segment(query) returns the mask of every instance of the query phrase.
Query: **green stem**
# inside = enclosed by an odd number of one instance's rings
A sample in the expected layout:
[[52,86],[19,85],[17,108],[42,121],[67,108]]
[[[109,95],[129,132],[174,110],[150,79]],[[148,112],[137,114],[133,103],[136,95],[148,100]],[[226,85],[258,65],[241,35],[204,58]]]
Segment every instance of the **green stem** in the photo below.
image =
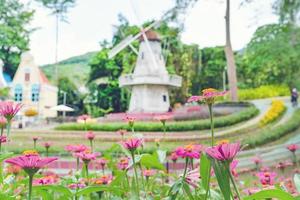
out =
[[49,150],[50,149],[46,148],[46,157],[50,156],[49,155]]
[[86,163],[85,161],[84,164],[86,175],[86,177],[87,179],[89,174],[88,169],[88,162]]
[[76,171],[79,171],[79,158],[77,156],[76,161]]
[[227,170],[229,174],[229,176],[233,185],[234,189],[239,200],[241,200],[240,194],[234,179],[232,174],[230,170],[230,166],[229,165],[231,164],[226,164]]
[[189,159],[187,156],[185,162],[185,167],[183,175],[183,178],[184,180],[187,172],[188,163]]
[[36,141],[34,139],[34,148],[36,151]]
[[31,200],[32,194],[32,187],[33,179],[33,175],[29,175],[29,187],[28,196],[28,200]]
[[211,172],[211,167],[209,167],[208,178],[208,187],[205,194],[205,200],[207,200],[210,189],[210,183],[211,175],[210,170]]
[[140,199],[139,196],[139,191],[138,176],[136,166],[134,152],[135,151],[131,151],[131,154],[133,162],[134,173],[136,186],[136,191],[138,198],[139,199]]
[[91,151],[93,152],[93,140],[90,140]]
[[208,104],[209,111],[210,117],[211,131],[211,146],[214,146],[214,121],[213,117],[212,104]]

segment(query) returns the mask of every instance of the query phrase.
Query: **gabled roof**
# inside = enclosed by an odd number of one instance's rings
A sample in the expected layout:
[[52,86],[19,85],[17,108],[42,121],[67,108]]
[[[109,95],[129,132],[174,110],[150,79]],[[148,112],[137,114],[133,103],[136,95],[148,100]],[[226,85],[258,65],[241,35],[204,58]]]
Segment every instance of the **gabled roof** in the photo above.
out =
[[39,67],[39,72],[42,83],[47,84],[51,85],[50,84],[50,83],[48,79],[45,74],[44,74],[40,68]]

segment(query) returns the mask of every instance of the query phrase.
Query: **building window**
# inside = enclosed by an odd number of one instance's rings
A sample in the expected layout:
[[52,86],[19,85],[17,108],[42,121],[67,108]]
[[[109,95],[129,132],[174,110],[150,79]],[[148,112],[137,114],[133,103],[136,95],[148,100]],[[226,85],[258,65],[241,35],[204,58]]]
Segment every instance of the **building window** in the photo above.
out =
[[25,70],[25,82],[29,82],[30,80],[30,70],[31,69],[27,68]]
[[17,84],[15,87],[14,92],[14,100],[17,102],[22,102],[23,96],[22,92],[22,88],[21,84]]
[[163,101],[166,102],[167,102],[167,96],[165,95],[163,95]]
[[32,93],[31,98],[32,102],[38,102],[39,100],[39,98],[40,88],[38,84],[33,84],[32,87]]

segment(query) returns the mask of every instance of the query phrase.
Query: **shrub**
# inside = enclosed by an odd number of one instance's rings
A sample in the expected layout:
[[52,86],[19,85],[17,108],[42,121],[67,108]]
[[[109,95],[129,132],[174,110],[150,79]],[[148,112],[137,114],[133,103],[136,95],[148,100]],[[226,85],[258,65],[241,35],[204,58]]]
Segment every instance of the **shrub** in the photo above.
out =
[[264,85],[266,86],[261,86],[257,88],[249,89],[241,89],[238,91],[238,95],[240,100],[245,100],[258,99],[274,97],[279,96],[288,96],[290,95],[290,91],[288,87],[284,85]]
[[243,144],[246,144],[251,148],[268,143],[269,142],[274,141],[284,136],[285,135],[290,133],[294,131],[300,127],[300,109],[297,109],[293,115],[290,119],[290,120],[283,124],[275,127],[270,127],[266,128],[254,135],[242,141]]
[[273,122],[281,116],[285,112],[286,108],[283,101],[279,100],[273,100],[270,108],[263,117],[260,121],[260,125],[263,126],[272,122]]
[[[251,106],[243,109],[239,112],[227,116],[217,117],[215,119],[215,127],[224,127],[236,124],[240,122],[245,121],[255,116],[259,113],[258,109],[255,106],[251,104]],[[166,124],[166,131],[182,131],[201,130],[210,129],[210,122],[208,118],[203,120],[184,121],[180,121],[174,122],[176,121],[168,122]],[[87,124],[87,129],[97,131],[116,131],[122,129],[131,130],[126,123],[104,123],[102,124]],[[139,131],[163,131],[163,128],[160,122],[135,122],[134,130]],[[56,130],[85,130],[84,125],[77,123],[69,123],[67,124],[63,124],[57,127],[56,126]]]

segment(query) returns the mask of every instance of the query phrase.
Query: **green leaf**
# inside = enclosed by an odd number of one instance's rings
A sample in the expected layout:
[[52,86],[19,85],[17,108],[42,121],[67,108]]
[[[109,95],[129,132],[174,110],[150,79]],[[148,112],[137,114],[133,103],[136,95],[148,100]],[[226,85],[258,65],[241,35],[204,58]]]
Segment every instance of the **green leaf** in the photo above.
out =
[[4,160],[9,158],[13,156],[15,154],[12,152],[9,152],[5,153],[1,153],[0,156],[0,162],[1,164]]
[[168,195],[170,198],[170,200],[175,200],[179,192],[182,188],[183,187],[183,183],[182,179],[177,180],[174,184],[173,184],[168,193]]
[[205,190],[208,190],[209,188],[209,181],[210,177],[211,165],[210,161],[205,154],[202,154],[200,162],[200,172],[202,183],[203,186]]
[[165,162],[166,158],[167,151],[163,150],[158,150],[157,149],[156,154],[160,162],[163,163]]
[[39,186],[34,186],[34,190],[51,190],[55,192],[58,192],[62,194],[67,197],[72,197],[73,195],[70,189],[61,185],[43,185]]
[[194,200],[194,198],[192,194],[191,193],[190,187],[188,183],[184,181],[183,182],[183,188],[185,192],[190,200]]
[[124,192],[120,187],[108,186],[90,186],[86,187],[82,189],[77,192],[77,196],[86,195],[88,195],[94,192],[104,191],[108,191],[116,194],[122,194],[120,193]]
[[229,175],[226,168],[225,164],[212,159],[213,160],[211,160],[214,171],[219,185],[221,191],[223,195],[225,200],[229,200],[231,199],[230,195],[231,196],[230,182]]
[[295,198],[293,196],[286,192],[282,190],[276,189],[273,189],[269,190],[264,190],[256,193],[250,196],[244,198],[244,200],[263,200],[267,199],[276,198],[282,200],[295,200]]
[[152,168],[161,170],[165,170],[165,168],[163,164],[161,163],[160,162],[158,158],[156,156],[148,154],[143,154],[141,157],[140,163],[143,164],[141,165],[147,168]]
[[300,192],[300,175],[299,174],[295,174],[294,176],[294,180],[295,186],[298,192]]

